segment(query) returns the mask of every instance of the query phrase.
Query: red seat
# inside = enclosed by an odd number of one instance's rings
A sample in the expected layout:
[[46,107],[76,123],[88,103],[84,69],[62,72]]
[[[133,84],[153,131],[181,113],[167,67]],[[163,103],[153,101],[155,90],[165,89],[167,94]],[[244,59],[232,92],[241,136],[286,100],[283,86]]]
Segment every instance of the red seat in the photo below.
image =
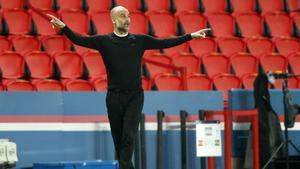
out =
[[60,11],[69,10],[82,10],[82,2],[83,4],[82,0],[56,0],[57,4],[58,7]]
[[9,34],[16,35],[18,35],[29,34],[31,30],[30,28],[31,26],[31,18],[27,11],[20,9],[12,9],[3,12],[3,17],[6,22],[9,32]]
[[2,13],[0,13],[0,21],[1,19],[0,26],[0,33],[1,35],[3,30],[2,17]]
[[[164,73],[171,73],[172,71],[173,70],[165,67],[158,66],[151,63],[146,62],[145,64],[148,71],[149,71],[150,77],[152,80],[157,74]],[[157,62],[162,63],[167,65],[171,65],[171,59],[166,55],[158,53],[154,53],[152,54],[147,56],[146,59]]]
[[288,57],[288,59],[289,63],[291,67],[293,73],[297,75],[300,75],[300,52],[292,54]]
[[57,53],[54,55],[54,59],[60,71],[60,74],[61,78],[68,78],[73,79],[81,77],[83,68],[83,62],[81,56],[76,53],[72,52],[67,52],[67,51],[65,52],[61,52]]
[[113,26],[111,18],[109,12],[94,12],[96,13],[91,13],[90,17],[96,29],[98,35],[99,34],[105,34],[113,32]]
[[24,4],[24,1],[20,0],[0,0],[0,1],[1,10],[5,11],[3,10],[18,9],[22,9]]
[[99,78],[101,79],[96,79],[93,83],[94,87],[96,91],[107,91],[107,79]]
[[225,56],[221,54],[216,53],[212,53],[202,58],[202,62],[205,68],[207,75],[211,78],[219,74],[224,73],[230,73],[230,63],[229,59]]
[[228,101],[228,91],[231,89],[240,89],[242,86],[240,79],[233,75],[229,74],[220,74],[213,78],[213,82],[215,86],[218,91],[223,91],[224,101]]
[[186,71],[187,75],[195,73],[199,73],[200,71],[200,66],[201,64],[199,59],[194,55],[190,53],[181,53],[173,57],[172,62],[174,66],[181,67],[185,67],[187,72]]
[[31,78],[36,79],[40,79],[51,78],[52,76],[53,70],[53,58],[46,53],[46,52],[35,51],[30,53],[29,53],[24,56],[25,62],[26,62],[29,69]]
[[263,35],[263,20],[260,15],[259,15],[255,13],[237,13],[239,14],[235,14],[235,19],[239,27],[241,34],[241,36],[248,38],[251,37],[259,37]]
[[207,75],[196,73],[198,74],[193,74],[189,76],[188,75],[187,82],[187,90],[205,90],[209,91],[213,90],[213,84],[211,79],[206,76]]
[[33,36],[19,36],[14,38],[13,37],[12,43],[14,48],[16,52],[18,52],[23,55],[29,52],[35,51],[39,51],[41,48],[41,42]]
[[287,6],[288,11],[291,13],[295,12],[299,12],[300,6],[299,0],[286,0]]
[[102,1],[96,0],[86,0],[87,5],[88,9],[89,14],[90,13],[99,12],[105,11],[109,11],[111,6],[111,0],[100,0]]
[[275,13],[267,13],[265,16],[265,20],[267,24],[270,31],[271,36],[274,37],[288,37],[292,35],[292,19],[286,14],[282,12],[277,12]]
[[130,27],[130,33],[139,34],[147,34],[148,32],[148,19],[143,13],[137,12],[131,12],[130,15],[131,20]]
[[190,1],[182,0],[173,0],[174,5],[175,5],[177,15],[178,14],[185,11],[198,11],[199,9],[199,1],[197,0],[188,0]]
[[20,54],[13,52],[5,52],[1,54],[0,55],[0,66],[2,73],[2,77],[5,79],[15,79],[20,78],[22,77],[24,73],[24,69],[25,63],[23,58]]
[[145,77],[142,77],[142,87],[144,91],[148,91],[151,90],[151,80]]
[[5,89],[5,88],[1,83],[0,85],[0,91],[4,91]]
[[41,39],[44,50],[49,54],[51,54],[51,55],[56,52],[67,51],[69,51],[71,47],[71,42],[63,36],[57,35],[53,35],[51,36],[46,36],[42,38]]
[[94,52],[90,51],[92,52],[88,52],[83,55],[82,54],[83,62],[84,62],[89,73],[89,77],[90,81],[92,81],[99,78],[104,76],[105,74],[106,76],[106,71],[105,66],[103,62],[102,57],[99,52]]
[[33,85],[28,81],[22,80],[13,80],[15,81],[8,82],[5,87],[7,91],[34,91],[35,89]]
[[182,43],[182,44],[169,48],[163,49],[164,53],[171,57],[173,57],[173,55],[184,52],[188,52],[188,43]]
[[65,89],[68,91],[93,91],[94,89],[93,85],[89,82],[84,80],[78,79],[74,79],[72,80],[71,80],[65,83]]
[[39,80],[38,82],[34,83],[34,85],[37,91],[64,91],[64,87],[59,81],[48,79],[44,79],[46,80]]
[[206,17],[197,12],[193,12],[187,11],[189,12],[183,12],[178,15],[178,20],[180,23],[185,33],[191,33],[199,30],[205,28],[207,24],[207,20]]
[[[288,88],[291,89],[297,89],[298,87],[298,79],[294,77],[292,78],[288,78]],[[276,79],[274,84],[273,85],[275,89],[282,89],[283,83],[283,79]]]
[[[30,11],[30,13],[34,23],[35,23],[36,31],[38,35],[53,35],[58,34],[59,29],[55,28],[53,29],[52,25],[49,22],[49,21],[42,17],[38,14],[36,12]],[[55,11],[51,10],[42,10],[42,12],[46,14],[50,14],[54,16],[59,17],[56,13]]]
[[226,0],[202,0],[202,5],[203,3],[204,10],[206,13],[219,12],[226,12],[227,4]]
[[147,8],[147,12],[156,11],[165,11],[163,12],[169,11],[170,7],[170,1],[168,0],[145,0],[146,8]]
[[132,12],[133,11],[139,11],[140,9],[140,4],[141,6],[140,0],[115,0],[115,4],[119,6],[123,6],[128,9],[128,10]]
[[235,35],[235,25],[234,20],[231,15],[224,13],[209,13],[211,14],[207,14],[208,21],[213,31],[213,35],[217,37],[231,37]]
[[230,61],[235,73],[235,74],[237,77],[241,77],[247,74],[251,74],[259,72],[258,71],[258,62],[257,58],[250,54],[246,53],[239,53],[235,54],[230,57]]
[[300,13],[296,13],[293,17],[293,22],[295,23],[296,29],[298,33],[298,38],[300,35]]
[[191,48],[193,52],[197,57],[201,58],[205,55],[210,54],[208,53],[213,53],[217,52],[217,43],[213,40],[215,39],[209,38],[203,38],[199,39],[194,39],[189,42]]
[[265,54],[267,53],[271,53],[275,51],[275,46],[272,41],[268,38],[248,38],[246,42],[250,53],[256,57],[260,57],[260,56]]
[[242,0],[244,1],[238,0],[231,0],[230,3],[231,1],[231,6],[233,10],[234,13],[242,13],[253,12],[253,13],[255,12],[256,0]]
[[280,0],[271,0],[273,1],[267,0],[258,0],[258,3],[260,7],[262,14],[265,14],[269,12],[283,11],[284,7],[284,1]]
[[0,54],[5,51],[12,50],[12,45],[10,41],[4,36],[0,36]]
[[300,44],[298,39],[294,38],[279,38],[277,39],[276,39],[275,43],[276,47],[280,54],[281,54],[287,57],[289,55],[296,52],[300,51]]
[[287,59],[283,56],[279,54],[274,53],[270,53],[270,54],[263,55],[258,59],[260,59],[260,63],[262,67],[265,72],[270,71],[275,72],[277,71],[286,72],[288,67],[288,63]]
[[156,86],[159,91],[165,91],[182,90],[183,88],[181,80],[179,76],[172,74],[166,73],[165,73],[157,75],[154,79],[154,82]]
[[218,45],[222,53],[223,54],[227,56],[231,56],[233,54],[240,52],[246,52],[246,45],[242,39],[236,38],[220,38],[218,41]]
[[241,78],[243,85],[245,89],[254,89],[254,82],[258,74],[254,73],[255,74],[249,74],[245,75]]
[[65,11],[61,12],[61,18],[68,26],[69,27],[75,32],[79,34],[87,35],[89,32],[89,30],[90,20],[88,16],[85,12],[77,10],[68,10],[70,11]]
[[149,20],[154,30],[154,35],[157,37],[166,37],[175,36],[176,34],[176,21],[173,15],[169,13],[166,12],[164,13],[153,12],[148,14],[149,18]]
[[47,10],[53,10],[54,2],[54,0],[29,0],[30,3],[33,7],[44,10],[46,9]]

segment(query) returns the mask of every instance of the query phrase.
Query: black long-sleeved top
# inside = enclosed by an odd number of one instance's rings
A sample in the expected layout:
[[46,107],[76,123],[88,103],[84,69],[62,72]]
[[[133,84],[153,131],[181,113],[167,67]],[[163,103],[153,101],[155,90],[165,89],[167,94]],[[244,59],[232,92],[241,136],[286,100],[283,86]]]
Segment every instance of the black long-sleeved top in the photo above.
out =
[[185,35],[167,39],[157,39],[147,35],[137,34],[129,34],[124,37],[119,37],[112,33],[104,35],[86,36],[82,36],[75,33],[66,26],[61,31],[74,43],[78,45],[98,50],[101,54],[106,68],[108,80],[108,89],[133,90],[137,90],[142,89],[141,78],[141,62],[144,51],[148,49],[158,49],[167,48],[182,44],[187,41],[193,39],[189,33]]

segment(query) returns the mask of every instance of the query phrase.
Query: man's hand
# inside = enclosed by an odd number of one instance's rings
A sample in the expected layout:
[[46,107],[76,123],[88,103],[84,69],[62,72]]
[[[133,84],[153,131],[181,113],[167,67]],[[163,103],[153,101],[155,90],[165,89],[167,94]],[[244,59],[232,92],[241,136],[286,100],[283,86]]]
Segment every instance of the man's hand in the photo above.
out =
[[204,28],[206,29],[202,29],[193,33],[191,33],[191,37],[194,38],[205,38],[206,37],[206,33],[204,32],[209,31],[212,29],[210,28]]
[[65,27],[66,25],[66,24],[56,17],[52,15],[48,14],[46,15],[49,16],[51,19],[51,21],[50,21],[52,25],[56,27],[61,29]]

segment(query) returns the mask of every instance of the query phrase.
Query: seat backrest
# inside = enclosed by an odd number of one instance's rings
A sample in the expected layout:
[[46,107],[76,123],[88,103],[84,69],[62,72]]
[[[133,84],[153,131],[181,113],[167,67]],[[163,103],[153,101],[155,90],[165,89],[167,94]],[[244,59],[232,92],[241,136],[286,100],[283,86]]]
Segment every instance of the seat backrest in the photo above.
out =
[[5,37],[4,36],[0,36],[0,54],[5,51],[10,50],[12,50],[12,45],[10,41]]
[[93,85],[89,82],[84,80],[78,79],[73,79],[75,80],[71,80],[65,83],[65,89],[68,91],[93,91],[94,89]]
[[72,52],[59,52],[54,55],[55,64],[56,63],[60,71],[60,74],[61,78],[68,78],[73,79],[81,77],[83,68],[83,62],[81,56],[76,53]]
[[254,74],[247,74],[242,77],[241,78],[243,85],[245,89],[254,89],[254,82],[258,74],[256,73],[252,73]]
[[3,10],[18,9],[22,9],[24,4],[24,1],[18,0],[0,0],[0,1],[1,10],[5,11]]
[[6,87],[6,90],[9,91],[34,91],[35,89],[33,85],[28,81],[22,80],[13,80],[15,81],[8,82],[5,87]]
[[175,5],[177,15],[178,14],[185,11],[198,11],[199,7],[199,1],[197,0],[188,0],[190,1],[182,0],[173,0],[174,5]]
[[[145,64],[148,71],[149,71],[150,77],[152,80],[157,74],[164,73],[171,73],[172,71],[172,69],[160,66],[155,65],[151,63],[146,62]],[[171,59],[166,55],[158,53],[155,53],[148,55],[146,58],[149,60],[168,65],[171,65]]]
[[82,5],[83,1],[81,0],[56,0],[57,4],[58,7],[60,11],[69,10],[82,10]]
[[231,56],[233,54],[240,52],[246,52],[246,45],[242,39],[238,38],[222,38],[218,40],[218,45],[222,53],[223,54],[227,56]]
[[202,38],[200,39],[194,39],[189,42],[191,48],[193,52],[197,57],[201,58],[205,55],[210,54],[208,53],[213,53],[217,52],[217,44],[214,39],[210,38]]
[[112,21],[110,16],[110,12],[105,12],[106,11],[102,12],[94,12],[90,14],[91,19],[96,29],[98,35],[99,34],[105,34],[113,32],[113,26]]
[[279,38],[277,39],[276,39],[275,43],[276,47],[280,54],[281,54],[287,57],[289,55],[296,52],[300,51],[300,43],[298,39],[294,38]]
[[148,12],[155,11],[169,11],[170,7],[170,0],[144,0],[146,5],[147,10]]
[[271,36],[274,37],[283,37],[281,36],[290,37],[292,34],[292,19],[286,14],[282,12],[277,12],[275,13],[267,13],[264,17],[270,31]]
[[300,3],[299,0],[286,0],[287,6],[288,11],[291,12],[295,12],[299,11],[300,7]]
[[92,52],[88,52],[83,55],[82,54],[83,61],[85,64],[89,73],[89,79],[96,79],[102,77],[104,75],[106,75],[106,71],[105,66],[103,62],[101,54],[98,52],[94,52],[90,51]]
[[35,87],[37,91],[64,91],[64,87],[60,82],[55,80],[45,79],[46,80],[41,80],[34,84]]
[[253,56],[258,57],[267,53],[270,53],[275,51],[275,46],[272,41],[268,38],[250,38],[246,41],[249,51]]
[[271,0],[273,1],[267,0],[258,0],[258,3],[260,7],[261,11],[263,15],[269,12],[283,11],[284,9],[284,1],[280,0]]
[[175,55],[179,53],[188,52],[189,47],[187,42],[185,43],[183,43],[179,45],[169,48],[163,49],[164,53],[171,57],[173,57],[173,55]]
[[215,12],[225,12],[227,9],[227,4],[226,0],[202,0],[202,5],[203,3],[204,10],[206,13]]
[[128,10],[132,12],[133,11],[139,11],[140,9],[141,4],[140,0],[115,0],[115,4],[118,6],[123,6],[128,9]]
[[293,22],[295,23],[296,29],[298,33],[298,38],[300,34],[300,13],[296,13],[293,17]]
[[265,72],[270,71],[275,72],[277,71],[286,72],[288,67],[288,62],[286,58],[282,55],[274,53],[270,53],[270,54],[263,55],[258,59],[260,59],[260,63],[262,67]]
[[173,57],[172,62],[174,66],[181,67],[185,67],[188,75],[194,73],[199,73],[200,71],[200,63],[201,65],[199,58],[197,58],[194,54],[190,53],[181,53]]
[[29,0],[30,4],[34,7],[36,8],[45,10],[45,9],[49,10],[53,10],[54,2],[54,0]]
[[300,75],[300,54],[299,52],[297,53],[291,54],[288,58],[289,63],[291,67],[293,73],[297,75]]
[[230,3],[231,1],[231,6],[233,10],[234,13],[240,13],[251,12],[255,12],[256,0],[242,0],[244,1],[238,0],[231,0]]
[[247,74],[251,74],[259,72],[258,71],[258,62],[257,58],[250,54],[246,53],[239,53],[235,54],[230,57],[230,61],[235,73],[235,74],[237,77],[241,77]]
[[157,75],[154,79],[154,82],[158,90],[160,91],[181,90],[183,89],[182,83],[180,77],[176,75],[167,73]]
[[24,55],[25,54],[29,52],[35,51],[39,51],[41,48],[41,43],[36,37],[32,36],[19,36],[14,38],[13,37],[12,43],[15,50],[15,51],[20,53]]
[[24,73],[24,69],[25,63],[24,59],[20,54],[13,52],[5,52],[1,54],[0,55],[0,66],[2,73],[2,77],[8,79],[15,79],[20,78],[22,77]]
[[47,53],[52,55],[53,53],[58,52],[65,51],[69,51],[71,49],[71,45],[70,41],[63,36],[57,35],[54,35],[50,36],[45,36],[45,37],[41,39],[43,47]]
[[255,13],[239,13],[235,15],[235,19],[237,23],[241,33],[242,38],[243,37],[247,37],[247,38],[251,37],[255,37],[255,36],[259,37],[263,35],[263,20],[260,15],[259,15]]
[[153,27],[154,31],[154,35],[157,37],[166,37],[175,36],[176,34],[176,22],[175,18],[172,14],[168,13],[164,13],[152,12],[154,13],[149,13],[148,17],[152,27]]
[[[29,11],[30,13],[36,28],[36,31],[38,35],[54,35],[58,34],[59,30],[58,28],[53,28],[51,24],[48,23],[50,22],[35,12],[31,11]],[[50,14],[59,18],[55,11],[51,10],[40,10],[44,13]]]
[[207,20],[206,17],[197,12],[183,12],[178,15],[178,20],[180,23],[185,33],[191,33],[199,30],[205,28],[207,24]]
[[106,79],[100,78],[102,79],[96,79],[93,83],[94,87],[96,91],[107,91],[107,79]]
[[31,26],[31,18],[27,11],[20,9],[10,9],[12,10],[3,11],[3,17],[7,25],[9,32],[9,34],[16,35],[18,35],[29,34],[31,30],[30,28]]
[[76,10],[68,10],[70,11],[65,11],[61,12],[61,18],[74,32],[85,35],[89,34],[89,31],[90,19],[86,13],[82,11]]
[[240,89],[242,86],[240,79],[233,75],[229,74],[220,74],[213,78],[213,82],[215,86],[218,91],[223,91],[224,100],[227,101],[228,99],[228,91],[231,89]]
[[193,74],[189,76],[188,75],[187,82],[187,90],[205,90],[209,91],[213,90],[213,84],[211,79],[207,76],[203,74],[199,74],[200,73],[196,74]]
[[204,57],[202,57],[202,62],[205,68],[207,75],[211,78],[221,73],[230,73],[230,63],[229,59],[225,56],[221,54],[216,53],[212,53]]
[[131,20],[130,27],[130,33],[139,34],[147,34],[148,32],[148,19],[143,13],[139,12],[131,12],[130,15]]
[[102,1],[96,0],[86,0],[87,5],[88,9],[88,12],[91,13],[105,11],[109,11],[111,6],[111,0],[100,0]]
[[219,37],[231,37],[235,35],[235,24],[234,20],[232,16],[226,13],[209,13],[211,14],[207,14],[208,21],[211,26],[212,30],[214,36]]
[[36,78],[40,79],[49,78],[52,76],[53,70],[53,58],[45,52],[35,51],[24,55],[25,62],[26,62],[29,69],[31,78]]
[[144,91],[148,91],[151,90],[151,84],[152,86],[151,80],[143,76],[142,79],[142,87]]

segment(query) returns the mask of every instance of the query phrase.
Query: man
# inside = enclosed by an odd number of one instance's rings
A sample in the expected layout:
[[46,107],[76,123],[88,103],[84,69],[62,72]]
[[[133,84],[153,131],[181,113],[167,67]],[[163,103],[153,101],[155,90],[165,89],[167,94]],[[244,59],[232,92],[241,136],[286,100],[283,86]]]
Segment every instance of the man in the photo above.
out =
[[140,115],[143,107],[144,97],[141,81],[141,62],[144,51],[148,49],[158,49],[172,47],[183,43],[194,38],[204,38],[206,29],[201,30],[191,34],[184,35],[179,37],[166,39],[157,39],[147,35],[135,34],[128,33],[130,25],[130,15],[128,10],[120,5],[111,9],[111,17],[114,28],[114,32],[106,35],[85,36],[81,36],[73,32],[60,20],[52,15],[47,15],[52,19],[51,21],[52,25],[62,29],[62,32],[75,44],[98,50],[101,54],[106,67],[108,80],[108,90],[106,98],[106,103],[111,130],[117,156],[121,169],[132,169],[134,168],[131,161],[134,147],[134,141],[138,128]]

